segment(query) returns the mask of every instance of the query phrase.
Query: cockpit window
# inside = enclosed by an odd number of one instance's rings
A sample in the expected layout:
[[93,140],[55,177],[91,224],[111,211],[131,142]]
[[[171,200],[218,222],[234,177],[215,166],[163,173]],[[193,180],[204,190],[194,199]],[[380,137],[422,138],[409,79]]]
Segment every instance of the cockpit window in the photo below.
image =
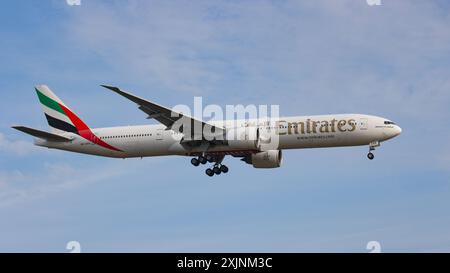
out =
[[395,123],[391,121],[384,121],[384,124],[387,125],[394,125]]

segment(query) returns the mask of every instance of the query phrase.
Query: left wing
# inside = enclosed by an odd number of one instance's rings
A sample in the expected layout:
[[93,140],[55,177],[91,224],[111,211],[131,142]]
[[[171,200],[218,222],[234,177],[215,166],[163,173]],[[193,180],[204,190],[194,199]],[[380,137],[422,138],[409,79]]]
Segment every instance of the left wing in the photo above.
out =
[[226,132],[224,128],[216,126],[174,111],[168,108],[141,98],[126,92],[117,87],[104,85],[100,85],[132,101],[138,105],[138,108],[147,114],[149,119],[154,119],[166,126],[168,130],[172,130],[185,133],[185,137],[182,142],[188,142],[198,140],[213,140],[215,139],[222,140]]

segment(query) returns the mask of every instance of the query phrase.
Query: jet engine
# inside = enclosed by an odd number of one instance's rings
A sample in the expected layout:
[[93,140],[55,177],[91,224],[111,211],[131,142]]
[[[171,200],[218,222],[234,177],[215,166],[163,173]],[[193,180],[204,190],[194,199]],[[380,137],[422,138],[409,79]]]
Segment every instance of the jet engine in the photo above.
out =
[[267,151],[259,152],[248,156],[242,159],[244,161],[248,164],[252,164],[254,168],[277,168],[281,166],[282,160],[282,150],[269,150]]

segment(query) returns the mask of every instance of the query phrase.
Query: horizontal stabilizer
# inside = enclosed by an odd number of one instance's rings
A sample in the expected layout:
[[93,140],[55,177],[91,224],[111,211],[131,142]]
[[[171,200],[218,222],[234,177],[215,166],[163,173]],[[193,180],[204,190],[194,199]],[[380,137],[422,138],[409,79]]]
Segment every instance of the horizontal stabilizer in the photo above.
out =
[[71,139],[55,134],[50,133],[34,129],[28,127],[20,126],[15,126],[11,128],[13,128],[20,131],[35,137],[49,141],[62,142],[71,141]]

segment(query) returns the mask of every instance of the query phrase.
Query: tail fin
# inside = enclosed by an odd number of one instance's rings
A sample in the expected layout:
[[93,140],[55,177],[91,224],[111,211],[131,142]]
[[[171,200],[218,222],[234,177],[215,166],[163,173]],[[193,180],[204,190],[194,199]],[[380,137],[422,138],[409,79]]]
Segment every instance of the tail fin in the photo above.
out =
[[39,85],[35,87],[36,91],[49,125],[53,133],[60,134],[65,132],[69,132],[77,134],[80,134],[80,132],[85,130],[89,130],[89,127],[76,115],[72,111],[45,85]]

